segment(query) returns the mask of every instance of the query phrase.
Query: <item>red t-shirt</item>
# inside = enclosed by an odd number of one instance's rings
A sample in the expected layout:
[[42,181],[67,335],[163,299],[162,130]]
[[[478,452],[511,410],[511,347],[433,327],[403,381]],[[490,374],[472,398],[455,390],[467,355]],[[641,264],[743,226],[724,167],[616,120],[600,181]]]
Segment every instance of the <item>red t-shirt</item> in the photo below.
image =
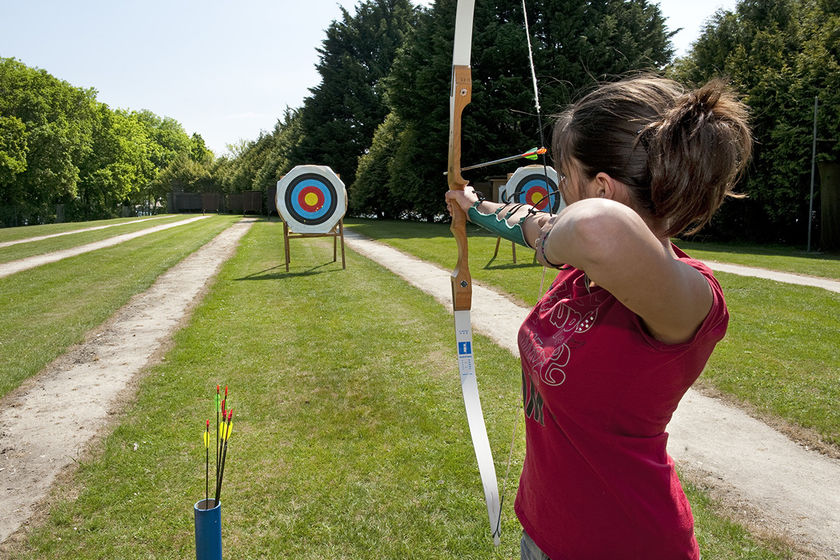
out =
[[522,324],[518,341],[522,361],[527,450],[514,510],[527,533],[552,560],[699,559],[699,552],[693,529],[693,516],[666,448],[668,435],[664,430],[683,395],[700,374],[717,342],[723,338],[728,324],[728,313],[721,289],[709,268],[674,247],[680,259],[704,274],[713,292],[713,307],[691,341],[670,346],[649,336],[639,317],[601,287],[586,288],[583,271],[572,269],[560,272],[551,288]]

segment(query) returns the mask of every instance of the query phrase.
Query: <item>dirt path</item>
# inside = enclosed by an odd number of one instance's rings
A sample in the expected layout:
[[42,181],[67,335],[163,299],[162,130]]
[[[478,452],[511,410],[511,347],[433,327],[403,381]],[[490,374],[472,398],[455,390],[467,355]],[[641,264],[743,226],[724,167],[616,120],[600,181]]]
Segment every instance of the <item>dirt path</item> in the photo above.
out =
[[736,265],[711,261],[705,261],[706,264],[715,271],[718,271],[773,280],[779,282],[818,287],[831,291],[840,293],[840,281],[817,277],[776,271],[761,268]]
[[185,320],[221,266],[234,252],[238,242],[255,221],[251,219],[238,222],[165,273],[145,292],[134,297],[109,320],[89,335],[87,341],[71,349],[0,402],[0,543],[25,524],[47,494],[57,475],[79,456],[93,437],[107,426],[110,414],[132,393],[138,373],[159,356],[174,332]]
[[[669,451],[682,470],[696,482],[712,489],[713,493],[733,507],[741,519],[759,531],[786,538],[799,550],[803,558],[821,558],[840,559],[840,461],[809,450],[740,410],[690,389],[669,425]],[[451,307],[449,272],[388,247],[364,238],[354,232],[345,230],[345,242],[352,249],[388,268],[413,285],[433,296],[447,308]],[[518,356],[517,332],[528,311],[489,289],[473,285],[472,327]]]
[[0,248],[18,244],[39,241],[51,238],[104,229],[143,222],[150,220],[160,219],[168,216],[167,214],[162,216],[157,216],[113,224],[83,228],[65,232],[26,238],[4,242],[0,242]]
[[118,235],[107,239],[63,250],[25,258],[0,264],[0,278],[25,270],[102,248],[113,246],[126,241],[175,227],[188,224],[207,217],[203,215],[187,219],[140,230],[135,232]]

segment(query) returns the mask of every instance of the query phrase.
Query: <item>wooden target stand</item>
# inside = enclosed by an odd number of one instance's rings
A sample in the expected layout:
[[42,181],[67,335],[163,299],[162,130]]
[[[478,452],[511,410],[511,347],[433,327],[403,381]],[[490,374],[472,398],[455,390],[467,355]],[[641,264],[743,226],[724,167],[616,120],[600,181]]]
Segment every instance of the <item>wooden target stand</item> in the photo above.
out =
[[[516,249],[516,242],[511,242],[512,254],[512,258],[513,264],[517,264]],[[497,257],[500,245],[502,239],[501,236],[497,237],[493,259]],[[534,259],[536,259],[536,255],[535,253]]]
[[341,243],[341,255],[342,269],[346,269],[343,218],[328,232],[326,233],[295,233],[290,230],[287,223],[283,220],[284,232],[285,268],[288,273],[290,269],[290,247],[289,240],[296,238],[333,237],[333,262],[337,262],[337,250],[338,240],[340,237]]
[[[290,267],[290,239],[301,238],[333,237],[333,262],[337,262],[339,238],[341,242],[341,253],[342,269],[346,269],[343,217],[346,212],[348,204],[345,187],[339,176],[326,166],[316,165],[298,165],[278,181],[275,202],[280,217],[283,224],[284,236],[285,269],[288,274]],[[338,210],[343,207],[340,216]]]

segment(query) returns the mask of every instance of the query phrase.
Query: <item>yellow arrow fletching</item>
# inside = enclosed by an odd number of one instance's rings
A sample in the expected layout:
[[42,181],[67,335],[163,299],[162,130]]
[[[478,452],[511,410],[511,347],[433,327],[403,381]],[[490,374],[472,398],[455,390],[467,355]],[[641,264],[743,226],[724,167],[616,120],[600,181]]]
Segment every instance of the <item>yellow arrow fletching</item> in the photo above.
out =
[[209,447],[209,434],[205,431],[203,434],[203,436],[204,444],[206,448]]

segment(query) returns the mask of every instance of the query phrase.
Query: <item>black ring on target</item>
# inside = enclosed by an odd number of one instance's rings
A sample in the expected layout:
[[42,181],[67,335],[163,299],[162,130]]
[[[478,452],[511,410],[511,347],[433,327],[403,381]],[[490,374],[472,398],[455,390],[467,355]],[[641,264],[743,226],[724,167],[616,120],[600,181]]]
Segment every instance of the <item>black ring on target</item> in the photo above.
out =
[[286,188],[284,198],[286,208],[292,218],[302,224],[309,225],[317,225],[328,221],[335,213],[338,203],[338,196],[335,186],[321,175],[314,173],[305,173],[292,180]]
[[536,171],[527,175],[519,180],[514,191],[510,196],[511,202],[526,204],[533,206],[541,211],[549,211],[556,214],[560,209],[561,197],[555,181],[544,173]]

